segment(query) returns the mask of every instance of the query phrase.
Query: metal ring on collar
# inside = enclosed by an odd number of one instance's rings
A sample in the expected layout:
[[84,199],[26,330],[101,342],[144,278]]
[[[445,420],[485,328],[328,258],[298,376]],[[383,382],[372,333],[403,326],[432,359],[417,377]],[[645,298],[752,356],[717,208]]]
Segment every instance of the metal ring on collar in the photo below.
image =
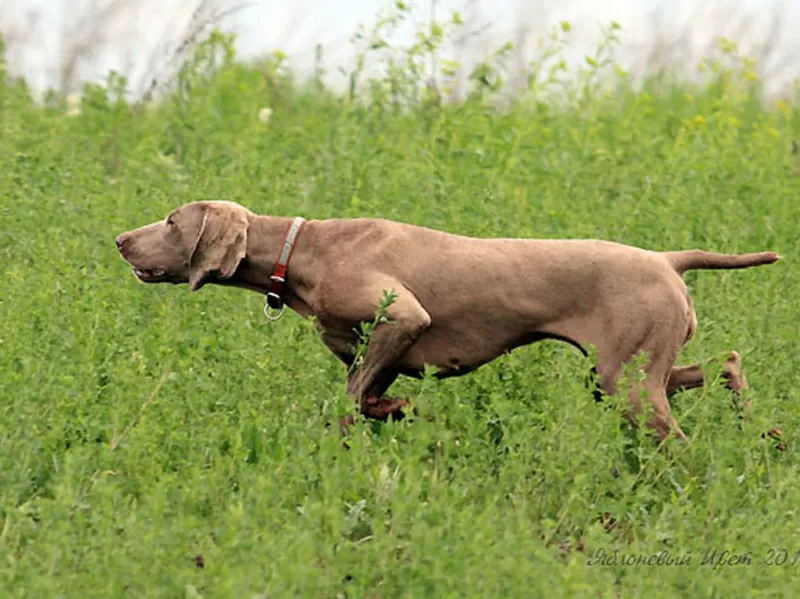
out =
[[272,321],[276,321],[280,319],[284,312],[285,307],[282,303],[279,310],[277,310],[277,313],[271,312],[272,308],[270,306],[268,302],[264,305],[264,313],[268,320]]

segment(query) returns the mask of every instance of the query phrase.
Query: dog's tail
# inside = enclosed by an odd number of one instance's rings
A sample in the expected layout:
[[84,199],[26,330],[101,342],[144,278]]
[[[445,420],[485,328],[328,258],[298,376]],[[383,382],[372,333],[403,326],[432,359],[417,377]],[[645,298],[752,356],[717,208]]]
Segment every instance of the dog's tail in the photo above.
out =
[[781,257],[775,252],[763,252],[743,254],[722,254],[698,250],[665,251],[663,254],[677,273],[682,275],[685,271],[703,269],[739,269],[776,263]]

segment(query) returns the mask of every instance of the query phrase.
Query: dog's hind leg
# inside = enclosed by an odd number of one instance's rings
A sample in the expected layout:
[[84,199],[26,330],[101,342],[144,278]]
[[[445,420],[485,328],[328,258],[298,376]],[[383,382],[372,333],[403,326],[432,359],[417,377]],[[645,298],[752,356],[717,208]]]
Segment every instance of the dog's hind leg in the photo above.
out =
[[[625,416],[635,426],[647,408],[646,426],[655,432],[658,441],[663,442],[672,434],[683,441],[688,439],[672,415],[667,396],[667,382],[672,372],[678,352],[684,341],[689,319],[683,297],[672,295],[668,292],[648,298],[648,302],[640,305],[639,320],[632,322],[621,320],[617,329],[597,330],[593,339],[586,340],[597,349],[598,363],[597,370],[600,377],[600,386],[606,395],[616,395],[622,386],[627,387],[630,404]],[[643,381],[636,376],[631,377],[628,385],[620,385],[625,365],[641,355],[645,358]]]
[[[660,361],[651,359],[649,365],[645,368],[646,376],[644,381],[634,383],[629,392],[630,406],[625,414],[627,420],[637,427],[639,417],[645,410],[643,399],[650,405],[652,409],[646,424],[656,435],[659,442],[663,442],[671,433],[676,437],[682,440],[687,440],[687,436],[681,429],[672,414],[668,400]],[[601,386],[605,394],[612,395],[618,392],[618,381],[622,371],[622,364],[610,370],[607,364],[601,379]]]
[[[704,387],[705,379],[700,363],[683,367],[673,367],[667,382],[667,395],[671,396],[680,391]],[[741,358],[737,351],[731,351],[729,357],[725,362],[720,376],[724,385],[737,396],[749,386],[742,371]]]
[[[734,406],[739,415],[739,419],[751,415],[752,407],[750,401],[739,401],[741,392],[748,389],[748,384],[742,370],[740,355],[735,351],[731,351],[723,367],[720,377],[725,387],[729,389],[734,395]],[[679,391],[703,387],[705,380],[700,363],[685,367],[675,367],[671,370],[667,385],[667,395],[671,396]],[[771,428],[762,434],[762,437],[769,437],[777,441],[776,447],[780,450],[785,450],[786,446],[780,428]]]

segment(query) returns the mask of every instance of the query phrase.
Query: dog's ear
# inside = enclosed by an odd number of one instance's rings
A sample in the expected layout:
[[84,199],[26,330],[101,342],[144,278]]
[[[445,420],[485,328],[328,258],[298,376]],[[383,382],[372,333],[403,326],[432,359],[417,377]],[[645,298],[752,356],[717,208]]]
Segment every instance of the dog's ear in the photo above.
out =
[[234,274],[246,252],[248,221],[245,211],[229,206],[218,206],[208,205],[205,210],[200,231],[190,258],[189,271],[189,287],[191,291],[197,291],[206,283],[210,275],[215,274],[222,278],[229,278]]

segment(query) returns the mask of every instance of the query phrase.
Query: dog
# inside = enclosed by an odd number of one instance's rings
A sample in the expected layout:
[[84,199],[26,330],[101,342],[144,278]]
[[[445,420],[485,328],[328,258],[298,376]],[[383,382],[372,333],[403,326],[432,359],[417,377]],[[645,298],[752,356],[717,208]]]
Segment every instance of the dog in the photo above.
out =
[[[381,420],[403,417],[408,401],[383,396],[399,375],[420,378],[426,366],[436,367],[438,379],[463,375],[516,348],[546,339],[564,340],[588,356],[589,347],[596,349],[598,385],[604,394],[615,395],[624,364],[642,352],[646,355],[643,380],[633,385],[625,415],[634,425],[642,414],[648,415],[646,423],[661,443],[671,435],[687,440],[671,413],[668,398],[678,390],[702,387],[705,382],[700,364],[676,368],[677,352],[695,334],[697,319],[682,274],[696,269],[739,269],[775,263],[780,258],[774,251],[733,255],[696,250],[657,252],[603,240],[472,238],[388,220],[363,218],[317,220],[259,215],[234,202],[200,201],[182,205],[161,221],[118,235],[115,245],[138,279],[146,283],[187,284],[193,293],[208,283],[230,285],[266,294],[267,314],[274,318],[287,306],[304,317],[314,317],[323,342],[347,367],[347,391],[365,417]],[[355,358],[359,324],[374,320],[377,306],[388,290],[395,298],[387,310],[389,321],[379,323],[370,335],[365,355]],[[739,354],[734,351],[723,365],[721,379],[735,395],[746,387]]]

